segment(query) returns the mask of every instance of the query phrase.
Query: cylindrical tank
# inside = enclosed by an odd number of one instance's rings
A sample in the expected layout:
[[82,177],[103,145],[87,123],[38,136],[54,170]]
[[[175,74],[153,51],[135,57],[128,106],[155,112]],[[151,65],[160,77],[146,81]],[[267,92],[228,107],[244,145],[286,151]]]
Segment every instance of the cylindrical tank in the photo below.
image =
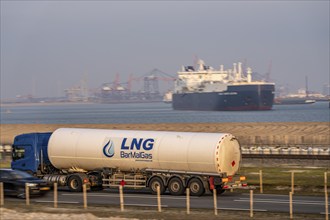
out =
[[51,136],[48,145],[48,155],[51,162],[57,169],[83,169],[88,171],[105,168],[116,168],[122,171],[130,171],[146,169],[176,170],[193,172],[226,173],[233,176],[239,168],[241,160],[241,152],[239,143],[233,135],[225,133],[172,132],[162,131],[111,130],[95,129],[60,128],[55,131]]

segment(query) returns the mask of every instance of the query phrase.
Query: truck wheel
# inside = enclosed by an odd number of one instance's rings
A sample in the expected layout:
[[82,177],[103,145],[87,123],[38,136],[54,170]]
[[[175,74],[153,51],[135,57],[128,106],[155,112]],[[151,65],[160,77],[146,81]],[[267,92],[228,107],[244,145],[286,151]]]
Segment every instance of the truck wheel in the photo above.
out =
[[174,177],[169,181],[168,186],[169,192],[173,195],[181,195],[183,194],[185,189],[184,187],[181,179],[177,177]]
[[192,196],[201,196],[205,193],[205,189],[203,184],[201,180],[197,178],[193,178],[189,183],[189,188],[191,197]]
[[75,192],[81,192],[82,190],[82,180],[79,175],[74,174],[70,176],[69,177],[67,184],[70,190],[70,191]]
[[161,178],[157,177],[153,177],[150,181],[149,183],[149,187],[151,190],[152,194],[157,194],[157,186],[161,187],[160,188],[160,194],[164,194],[165,190],[165,187],[163,182]]

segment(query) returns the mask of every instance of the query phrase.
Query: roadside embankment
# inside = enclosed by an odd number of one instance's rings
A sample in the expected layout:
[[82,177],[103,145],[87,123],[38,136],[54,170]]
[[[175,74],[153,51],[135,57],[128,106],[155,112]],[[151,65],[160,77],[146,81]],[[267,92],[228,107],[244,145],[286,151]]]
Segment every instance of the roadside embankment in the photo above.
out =
[[0,144],[11,144],[15,136],[22,133],[41,132],[51,132],[61,127],[82,128],[116,129],[139,130],[175,131],[200,132],[208,132],[231,133],[236,136],[242,145],[299,145],[330,146],[330,122],[274,122],[270,123],[265,123],[170,123],[148,124],[0,124]]

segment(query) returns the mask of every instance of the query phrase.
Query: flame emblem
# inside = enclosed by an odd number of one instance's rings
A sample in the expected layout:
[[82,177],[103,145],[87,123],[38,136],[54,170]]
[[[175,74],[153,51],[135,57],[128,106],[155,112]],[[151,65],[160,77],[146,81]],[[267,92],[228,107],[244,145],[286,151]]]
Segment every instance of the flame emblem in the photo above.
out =
[[103,152],[106,157],[113,157],[115,152],[114,151],[114,146],[112,141],[110,139],[105,145],[103,148]]

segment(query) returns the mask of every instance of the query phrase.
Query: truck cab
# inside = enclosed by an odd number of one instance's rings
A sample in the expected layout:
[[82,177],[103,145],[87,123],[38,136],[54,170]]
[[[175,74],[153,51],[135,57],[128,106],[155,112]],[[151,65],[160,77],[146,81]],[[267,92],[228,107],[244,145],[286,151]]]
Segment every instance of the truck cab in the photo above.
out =
[[12,148],[12,160],[11,165],[12,169],[20,170],[28,172],[28,173],[36,175],[41,174],[46,166],[50,164],[47,151],[47,147],[49,139],[52,133],[48,132],[49,133],[32,133],[19,135],[15,137]]

